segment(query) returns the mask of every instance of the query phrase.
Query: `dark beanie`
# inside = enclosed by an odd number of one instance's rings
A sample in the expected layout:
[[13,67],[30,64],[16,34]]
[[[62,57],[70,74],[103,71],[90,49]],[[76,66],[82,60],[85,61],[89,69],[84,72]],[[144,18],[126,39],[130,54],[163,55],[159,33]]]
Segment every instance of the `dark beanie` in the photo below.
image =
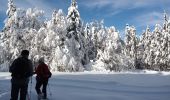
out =
[[22,50],[21,55],[24,56],[28,56],[29,55],[29,51],[27,50]]

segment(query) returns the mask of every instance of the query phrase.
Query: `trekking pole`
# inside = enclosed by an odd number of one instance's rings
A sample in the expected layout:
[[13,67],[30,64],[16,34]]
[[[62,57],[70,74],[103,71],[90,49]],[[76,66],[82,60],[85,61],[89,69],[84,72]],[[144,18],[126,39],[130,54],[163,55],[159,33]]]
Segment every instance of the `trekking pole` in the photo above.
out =
[[29,93],[27,90],[27,99],[30,100],[31,100],[31,95],[32,83],[32,75],[31,78],[31,83],[29,91],[30,89]]
[[48,89],[49,89],[50,96],[52,96],[52,94],[49,83],[46,85],[48,85]]
[[31,81],[30,92],[29,90],[30,94],[30,98],[29,96],[30,100],[31,100],[31,96],[32,88],[32,75],[31,77]]
[[30,100],[30,97],[28,92],[27,91],[27,96],[28,100]]

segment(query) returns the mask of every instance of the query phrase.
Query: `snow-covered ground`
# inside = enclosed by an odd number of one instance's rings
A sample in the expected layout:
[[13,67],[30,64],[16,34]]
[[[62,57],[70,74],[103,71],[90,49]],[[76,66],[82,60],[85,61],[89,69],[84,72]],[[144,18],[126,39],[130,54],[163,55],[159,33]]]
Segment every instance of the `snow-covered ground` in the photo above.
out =
[[[112,72],[114,73],[100,72],[102,73],[97,72],[93,72],[73,73],[53,73],[53,75],[49,82],[50,90],[52,93],[51,97],[50,95],[49,88],[48,89],[48,96],[50,100],[170,100],[170,72],[165,72],[143,71],[137,71],[135,72],[122,72],[118,73]],[[0,100],[9,100],[10,96],[10,73],[5,73],[1,72],[0,75]],[[33,82],[31,92],[31,100],[36,100],[36,95],[34,87],[35,87],[35,77],[33,77]],[[30,83],[29,86],[29,90],[31,86],[31,84]],[[30,94],[30,89],[29,92]]]

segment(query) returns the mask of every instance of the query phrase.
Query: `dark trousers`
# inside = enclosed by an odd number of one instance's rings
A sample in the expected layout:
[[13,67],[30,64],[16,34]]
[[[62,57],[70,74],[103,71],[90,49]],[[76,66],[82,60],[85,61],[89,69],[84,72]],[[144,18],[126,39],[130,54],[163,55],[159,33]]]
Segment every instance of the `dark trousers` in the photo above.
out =
[[18,100],[18,96],[20,92],[20,100],[26,100],[26,98],[28,86],[29,79],[18,79],[12,78],[11,81],[11,99],[9,100]]
[[[37,94],[39,94],[43,93],[44,94],[43,97],[46,98],[47,98],[47,91],[46,90],[48,82],[48,79],[44,79],[37,77],[36,78],[36,86],[35,87]],[[42,89],[42,91],[40,90],[41,86],[43,86]]]

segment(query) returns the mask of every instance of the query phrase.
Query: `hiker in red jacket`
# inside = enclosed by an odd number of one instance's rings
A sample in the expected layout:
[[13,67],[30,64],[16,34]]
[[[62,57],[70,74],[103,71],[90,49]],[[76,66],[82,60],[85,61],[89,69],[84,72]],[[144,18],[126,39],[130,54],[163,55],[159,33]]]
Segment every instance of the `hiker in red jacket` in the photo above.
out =
[[[39,64],[35,71],[35,74],[37,74],[36,79],[36,84],[35,88],[38,95],[38,98],[41,99],[41,98],[46,99],[47,98],[47,94],[46,87],[47,89],[48,80],[51,76],[52,74],[49,69],[48,67],[44,62],[44,58],[40,58],[39,60]],[[42,89],[42,91],[40,90],[41,86],[43,86]]]

